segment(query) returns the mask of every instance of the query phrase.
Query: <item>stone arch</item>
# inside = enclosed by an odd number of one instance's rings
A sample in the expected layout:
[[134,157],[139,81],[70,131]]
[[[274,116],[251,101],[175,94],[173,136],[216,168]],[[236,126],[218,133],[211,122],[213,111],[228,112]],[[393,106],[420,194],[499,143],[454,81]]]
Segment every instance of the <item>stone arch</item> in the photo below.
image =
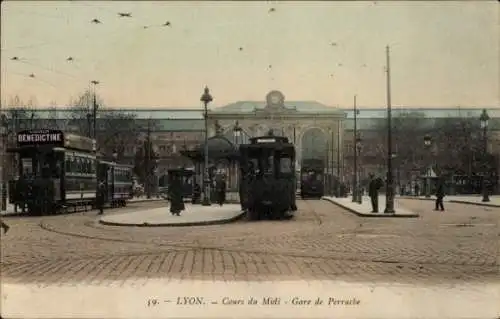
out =
[[328,140],[328,136],[325,131],[325,130],[319,127],[309,127],[302,131],[299,138],[300,142],[301,156],[300,156],[302,161],[306,159],[324,159],[326,155],[327,149]]

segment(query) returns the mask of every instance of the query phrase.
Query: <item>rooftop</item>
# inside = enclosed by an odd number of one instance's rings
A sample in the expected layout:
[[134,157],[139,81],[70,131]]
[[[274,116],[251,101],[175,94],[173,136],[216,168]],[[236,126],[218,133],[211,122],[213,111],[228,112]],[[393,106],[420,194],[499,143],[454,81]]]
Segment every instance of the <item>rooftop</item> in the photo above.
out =
[[[108,108],[98,111],[102,113],[118,111],[134,115],[137,119],[160,119],[164,120],[168,119],[181,120],[203,120],[203,110],[194,108],[186,109],[158,108],[153,109],[143,108],[130,109],[126,108]],[[462,117],[478,117],[483,109],[487,109],[488,113],[491,118],[500,118],[500,107],[477,107],[443,108],[423,108],[393,107],[393,114],[396,116],[401,113],[420,113],[425,117],[431,118]],[[313,114],[343,111],[347,114],[347,118],[353,118],[353,112],[352,108],[338,108],[329,107],[313,101],[299,101],[295,102],[291,101],[286,103],[287,107],[294,108],[301,113],[308,113]],[[253,112],[255,108],[263,108],[266,102],[255,102],[247,101],[245,102],[238,102],[222,107],[209,110],[214,113],[230,113]],[[71,117],[71,107],[46,108],[42,107],[34,110],[38,118],[58,118],[63,119]],[[385,118],[387,114],[386,107],[376,108],[363,108],[363,105],[358,107],[359,113],[358,118],[364,118],[368,119],[377,118]]]

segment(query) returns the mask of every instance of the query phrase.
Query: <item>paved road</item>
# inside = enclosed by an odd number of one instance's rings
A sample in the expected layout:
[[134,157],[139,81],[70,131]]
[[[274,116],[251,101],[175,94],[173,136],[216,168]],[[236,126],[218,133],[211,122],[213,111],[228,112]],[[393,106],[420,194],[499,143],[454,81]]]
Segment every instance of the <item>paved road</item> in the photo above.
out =
[[[2,240],[2,280],[8,282],[68,283],[81,281],[94,284],[119,285],[132,278],[140,278],[146,283],[159,277],[176,279],[239,280],[334,279],[357,281],[390,280],[400,282],[427,281],[437,283],[460,280],[483,281],[499,280],[497,259],[500,236],[500,210],[493,208],[448,203],[446,213],[432,211],[432,204],[425,201],[401,200],[402,205],[419,213],[422,217],[413,219],[360,218],[326,201],[298,201],[299,211],[295,219],[288,221],[239,222],[227,225],[171,228],[138,228],[104,226],[97,223],[95,212],[47,217],[4,218],[12,225],[10,232]],[[159,207],[160,203],[138,203],[109,213],[115,213],[148,207]]]

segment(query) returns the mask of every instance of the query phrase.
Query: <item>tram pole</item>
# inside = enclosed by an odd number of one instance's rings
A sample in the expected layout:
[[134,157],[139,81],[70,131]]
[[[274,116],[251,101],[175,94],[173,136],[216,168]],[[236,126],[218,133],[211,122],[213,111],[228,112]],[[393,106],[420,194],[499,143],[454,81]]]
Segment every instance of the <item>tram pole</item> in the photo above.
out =
[[0,192],[1,196],[0,211],[6,211],[7,205],[7,199],[6,176],[4,167],[6,167],[6,158],[7,136],[7,119],[5,115],[0,108],[0,137],[2,142],[1,153],[0,177]]
[[92,136],[95,140],[96,138],[96,125],[97,111],[98,107],[96,97],[96,85],[99,84],[99,81],[93,80],[92,79],[91,83],[93,86],[93,105],[92,109],[93,127],[93,134]]
[[356,101],[357,97],[358,96],[354,95],[353,105],[354,117],[354,134],[353,138],[354,154],[354,169],[352,191],[352,202],[357,202],[357,150],[356,146],[357,140],[357,108]]
[[393,157],[392,150],[392,114],[390,76],[390,51],[389,46],[386,46],[386,73],[387,105],[387,171],[386,196],[386,205],[384,213],[389,214],[395,214],[394,205],[394,192],[392,164]]

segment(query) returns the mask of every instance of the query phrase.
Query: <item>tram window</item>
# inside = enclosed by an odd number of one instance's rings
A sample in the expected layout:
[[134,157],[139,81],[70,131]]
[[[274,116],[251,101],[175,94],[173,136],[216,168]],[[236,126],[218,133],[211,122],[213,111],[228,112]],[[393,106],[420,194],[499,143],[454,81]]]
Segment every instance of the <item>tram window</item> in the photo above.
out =
[[292,173],[292,163],[290,158],[286,157],[282,157],[281,159],[280,157],[280,172],[283,173]]
[[21,161],[22,169],[22,173],[23,177],[28,177],[33,175],[33,163],[31,158],[22,158]]
[[70,158],[71,157],[67,156],[65,158],[65,169],[66,173],[71,172],[71,167],[70,162],[71,164]]

